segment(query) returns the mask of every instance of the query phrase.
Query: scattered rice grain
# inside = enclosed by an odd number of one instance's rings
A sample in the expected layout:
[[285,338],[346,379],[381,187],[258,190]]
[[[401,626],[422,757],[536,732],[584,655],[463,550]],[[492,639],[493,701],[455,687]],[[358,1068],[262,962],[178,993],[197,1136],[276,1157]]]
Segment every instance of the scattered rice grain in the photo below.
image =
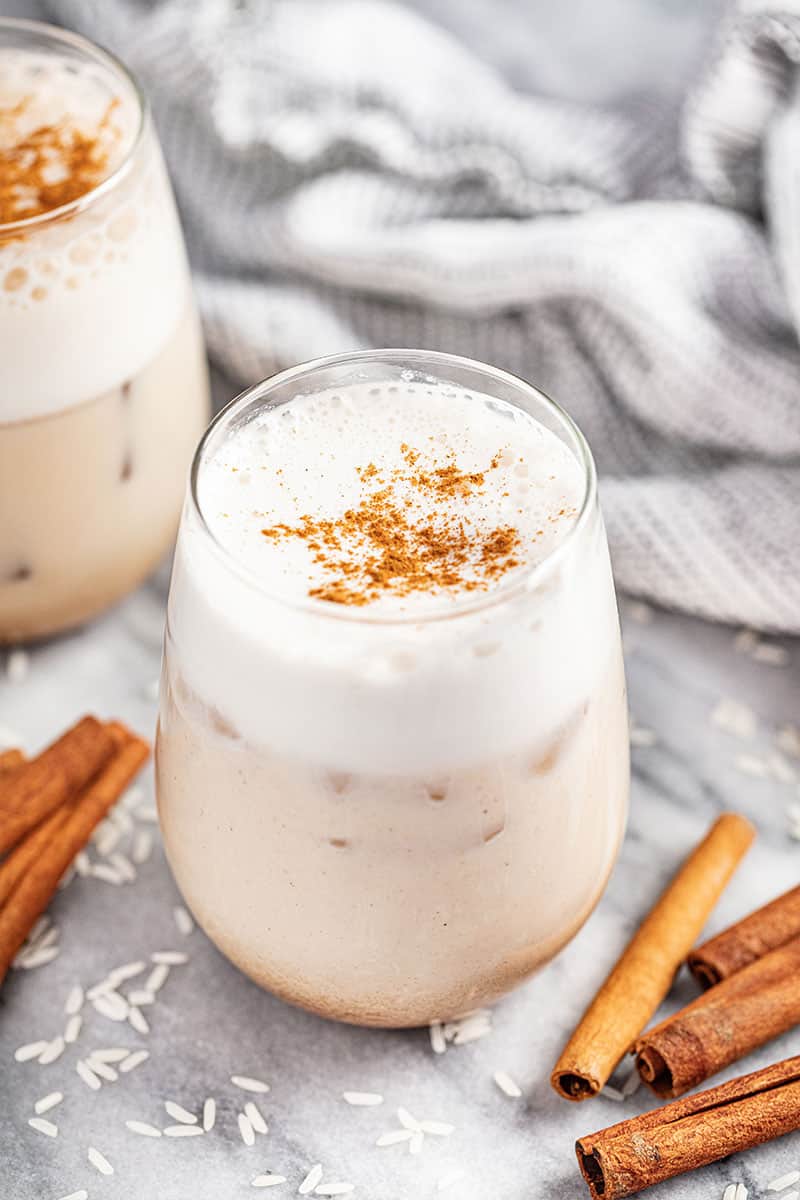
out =
[[28,1120],[28,1125],[35,1130],[52,1138],[58,1137],[58,1127],[53,1123],[41,1117],[33,1117]]
[[145,989],[140,989],[128,993],[126,998],[129,1005],[136,1007],[152,1005],[155,1001],[155,994]]
[[94,1072],[85,1061],[79,1060],[76,1064],[76,1071],[84,1082],[93,1090],[99,1090],[102,1086],[100,1078]]
[[375,1145],[379,1147],[385,1147],[410,1140],[414,1135],[413,1130],[403,1129],[386,1132],[379,1136],[376,1141]]
[[248,1101],[244,1107],[244,1113],[256,1133],[264,1135],[268,1133],[268,1127],[262,1114],[254,1102]]
[[105,1156],[98,1150],[94,1147],[90,1146],[87,1151],[87,1156],[88,1160],[101,1174],[109,1176],[114,1174],[114,1168]]
[[189,961],[188,955],[182,952],[174,951],[160,951],[156,952],[151,955],[151,961],[157,964],[170,965],[183,965]]
[[144,985],[145,990],[152,994],[157,993],[165,982],[169,974],[169,966],[165,964],[158,964],[150,973]]
[[120,873],[108,864],[102,863],[91,865],[90,874],[94,877],[114,886],[121,886],[124,880]]
[[198,1125],[178,1124],[166,1127],[163,1131],[165,1136],[174,1137],[182,1137],[200,1135],[204,1133],[203,1129]]
[[130,1025],[138,1032],[144,1035],[148,1033],[150,1028],[146,1018],[138,1007],[131,1005],[128,1012],[128,1020]]
[[450,1124],[438,1121],[424,1120],[419,1123],[419,1130],[426,1134],[445,1137],[453,1133],[455,1127]]
[[608,1083],[601,1089],[600,1095],[615,1102],[622,1102],[625,1098],[623,1092],[619,1089]]
[[247,1116],[243,1113],[239,1113],[237,1119],[240,1133],[245,1145],[250,1146],[254,1145],[255,1141],[255,1135],[253,1127]]
[[214,1128],[216,1117],[216,1103],[214,1099],[210,1097],[204,1102],[203,1111],[203,1115],[202,1122],[204,1131],[209,1132]]
[[711,713],[711,721],[713,725],[725,732],[742,739],[752,738],[756,734],[758,724],[755,712],[748,706],[733,698],[723,697],[719,701]]
[[323,1173],[321,1164],[315,1164],[308,1172],[298,1189],[298,1194],[302,1195],[306,1195],[312,1192],[321,1181]]
[[173,1101],[169,1100],[163,1104],[168,1115],[172,1117],[175,1121],[185,1124],[192,1125],[197,1124],[198,1119],[196,1115],[189,1111],[179,1104]]
[[65,1048],[65,1041],[63,1036],[60,1035],[50,1041],[38,1059],[39,1065],[47,1065],[56,1061],[62,1054]]
[[119,852],[115,852],[109,856],[109,861],[125,882],[134,882],[138,876],[135,868],[129,859],[123,854]]
[[34,1103],[34,1110],[37,1115],[42,1115],[58,1105],[63,1099],[63,1093],[55,1090]]
[[38,1057],[47,1047],[49,1043],[45,1040],[40,1040],[23,1045],[15,1051],[14,1057],[16,1062],[25,1062]]
[[88,1193],[85,1189],[81,1189],[59,1198],[59,1200],[88,1200]]
[[151,833],[146,830],[139,830],[136,835],[131,855],[133,862],[137,865],[142,865],[148,860],[152,851],[153,841]]
[[90,1069],[97,1075],[108,1082],[116,1082],[118,1078],[118,1071],[108,1063],[95,1059],[92,1055],[86,1060]]
[[129,1049],[124,1047],[112,1047],[108,1048],[102,1048],[92,1051],[90,1057],[93,1060],[106,1063],[120,1063],[130,1055]]
[[182,906],[175,906],[173,910],[173,915],[177,929],[184,936],[190,935],[194,929],[194,923],[192,918],[187,909]]
[[270,1089],[268,1084],[258,1079],[252,1077],[237,1075],[230,1076],[231,1083],[242,1090],[258,1094],[266,1094]]
[[125,1125],[130,1131],[143,1136],[154,1137],[161,1137],[161,1130],[150,1124],[136,1120],[126,1120]]
[[363,1092],[343,1092],[343,1099],[349,1104],[353,1106],[375,1106],[383,1103],[383,1098],[380,1094]]
[[493,1077],[495,1083],[500,1090],[507,1096],[511,1098],[519,1098],[522,1094],[521,1090],[518,1085],[509,1074],[504,1071],[496,1071]]
[[63,1037],[66,1044],[73,1044],[77,1039],[81,1030],[83,1022],[82,1017],[78,1012],[70,1017],[66,1024]]
[[113,989],[96,995],[92,1000],[92,1004],[96,1011],[108,1019],[117,1022],[123,1022],[128,1018],[129,1006],[125,998]]
[[40,950],[34,947],[32,950],[28,950],[15,958],[13,965],[27,970],[34,969],[47,964],[55,959],[59,953],[59,947],[53,946]]
[[149,1058],[149,1052],[145,1050],[139,1050],[128,1055],[120,1064],[119,1069],[121,1073],[127,1073],[137,1067]]
[[767,1190],[777,1192],[782,1191],[800,1181],[800,1171],[793,1170],[773,1180],[767,1184]]
[[279,1175],[270,1173],[257,1176],[251,1182],[251,1186],[258,1188],[270,1188],[287,1182],[286,1177]]
[[446,1050],[446,1043],[441,1022],[436,1021],[431,1023],[429,1030],[430,1036],[431,1048],[435,1054],[443,1054]]
[[77,1014],[83,1006],[84,1000],[84,993],[83,989],[80,985],[76,984],[71,989],[67,997],[64,1010],[66,1016],[73,1016]]

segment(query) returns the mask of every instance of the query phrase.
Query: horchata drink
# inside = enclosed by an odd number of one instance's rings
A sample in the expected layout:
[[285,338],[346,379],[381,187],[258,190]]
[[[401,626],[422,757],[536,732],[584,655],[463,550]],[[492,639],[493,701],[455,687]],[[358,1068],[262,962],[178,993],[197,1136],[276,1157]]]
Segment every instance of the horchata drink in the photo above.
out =
[[170,597],[157,755],[158,802],[167,852],[179,886],[201,925],[223,952],[264,987],[319,1014],[363,1024],[407,1026],[460,1014],[500,995],[552,957],[586,920],[606,884],[624,830],[629,772],[625,691],[615,599],[591,458],[581,435],[561,410],[525,382],[472,361],[419,351],[379,351],[340,356],[290,370],[245,393],[219,416],[198,449],[179,538]]
[[208,388],[204,358],[177,214],[150,117],[134,82],[117,62],[83,39],[35,22],[0,20],[0,642],[44,635],[82,621],[115,600],[145,577],[171,544],[177,526],[188,462],[208,415]]

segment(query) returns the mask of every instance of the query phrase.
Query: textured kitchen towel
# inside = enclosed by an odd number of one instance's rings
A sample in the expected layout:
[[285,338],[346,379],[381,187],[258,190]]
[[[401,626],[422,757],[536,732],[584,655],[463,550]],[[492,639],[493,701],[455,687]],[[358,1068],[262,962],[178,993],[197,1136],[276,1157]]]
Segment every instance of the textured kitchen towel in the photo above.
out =
[[140,76],[152,101],[184,215],[211,355],[243,385],[297,360],[350,348],[381,345],[433,347],[486,359],[542,385],[575,415],[596,452],[617,581],[624,590],[693,612],[770,629],[800,632],[800,97],[800,0],[747,0],[728,13],[712,55],[676,115],[648,98],[596,109],[514,91],[488,66],[441,28],[389,0],[48,0],[52,16],[114,48]]

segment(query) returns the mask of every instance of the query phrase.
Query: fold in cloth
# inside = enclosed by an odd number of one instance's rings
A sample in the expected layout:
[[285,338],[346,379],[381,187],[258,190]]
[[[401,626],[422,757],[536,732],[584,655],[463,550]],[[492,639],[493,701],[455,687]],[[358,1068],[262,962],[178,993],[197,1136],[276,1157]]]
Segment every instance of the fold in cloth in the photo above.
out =
[[690,612],[776,631],[800,632],[800,104],[800,0],[745,2],[729,13],[714,49],[676,119],[656,97],[597,108],[516,92],[454,37],[398,4],[375,0],[174,0],[49,0],[50,15],[116,50],[140,77],[151,99],[181,205],[211,356],[243,386],[304,358],[365,346],[420,346],[483,358],[533,381],[560,401],[582,425],[596,456],[617,582],[625,590]]

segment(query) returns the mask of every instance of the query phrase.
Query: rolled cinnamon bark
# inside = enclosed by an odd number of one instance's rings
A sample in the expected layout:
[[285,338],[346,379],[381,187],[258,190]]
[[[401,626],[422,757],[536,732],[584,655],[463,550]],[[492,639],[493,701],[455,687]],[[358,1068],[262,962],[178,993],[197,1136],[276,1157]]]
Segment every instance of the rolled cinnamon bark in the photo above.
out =
[[693,851],[636,932],[582,1018],[551,1074],[551,1085],[561,1096],[578,1102],[596,1094],[608,1080],[615,1066],[648,1022],[670,988],[677,969],[686,956],[728,880],[754,838],[754,829],[746,819],[734,813],[725,813],[717,819],[702,842]]
[[52,813],[32,831],[28,833],[0,863],[0,907],[4,903],[26,871],[46,852],[51,842],[75,806],[67,803]]
[[89,781],[109,758],[114,748],[113,736],[107,728],[94,717],[88,716],[83,718],[42,753],[16,770],[0,790],[0,855],[5,852]]
[[24,753],[18,748],[10,748],[0,752],[0,776],[8,771],[21,765],[26,761]]
[[762,956],[800,935],[800,885],[790,890],[720,933],[692,951],[688,958],[688,967],[702,987],[712,987]]
[[[112,745],[119,745],[113,756],[70,806],[66,820],[54,831],[49,843],[34,861],[26,863],[26,868],[0,910],[0,983],[35,921],[47,906],[63,874],[77,853],[85,844],[94,828],[119,797],[147,758],[149,747],[143,739],[116,726],[108,733]],[[11,859],[18,853],[24,853],[24,848],[12,852]]]
[[795,1057],[579,1139],[576,1144],[577,1159],[593,1200],[618,1200],[670,1178],[773,1139],[800,1128],[800,1057]]
[[679,1096],[759,1046],[800,1023],[800,936],[756,960],[641,1036],[635,1045],[636,1065],[642,1080],[661,1098]]

